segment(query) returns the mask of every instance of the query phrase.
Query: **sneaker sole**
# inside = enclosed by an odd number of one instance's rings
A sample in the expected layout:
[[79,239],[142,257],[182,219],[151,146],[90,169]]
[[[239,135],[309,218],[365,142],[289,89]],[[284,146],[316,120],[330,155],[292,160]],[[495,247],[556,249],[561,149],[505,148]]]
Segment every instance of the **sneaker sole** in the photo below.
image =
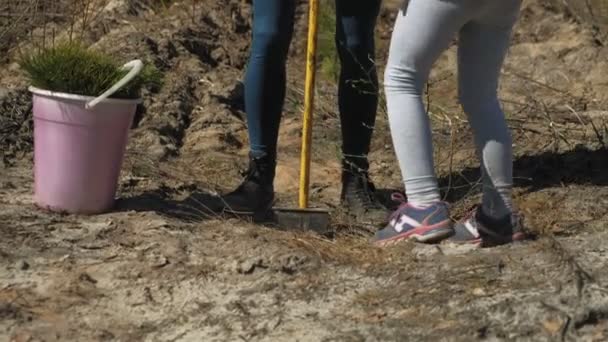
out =
[[433,228],[429,229],[429,227],[420,227],[413,230],[394,237],[389,239],[374,242],[375,246],[384,247],[390,246],[408,240],[413,240],[420,243],[424,243],[431,244],[439,242],[453,235],[454,231],[451,227],[443,227]]
[[494,240],[490,240],[484,241],[480,238],[472,240],[454,241],[456,240],[447,241],[457,245],[471,245],[480,248],[487,248],[500,246],[505,245],[512,243],[522,242],[523,241],[528,240],[528,236],[523,233],[516,233],[510,239],[506,238],[500,241]]

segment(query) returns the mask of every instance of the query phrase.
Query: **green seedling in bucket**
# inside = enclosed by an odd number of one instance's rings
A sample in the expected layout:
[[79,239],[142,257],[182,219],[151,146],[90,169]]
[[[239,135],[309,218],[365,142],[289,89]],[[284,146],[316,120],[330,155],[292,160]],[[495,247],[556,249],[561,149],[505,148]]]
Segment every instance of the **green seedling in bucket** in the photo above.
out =
[[[60,43],[53,47],[22,56],[19,64],[22,70],[27,74],[32,86],[41,89],[57,92],[88,96],[98,96],[109,89],[127,75],[128,71],[122,68],[120,63],[110,56],[99,52],[88,49],[80,43],[72,42],[70,43]],[[136,99],[140,97],[140,90],[145,86],[158,86],[161,82],[161,74],[152,66],[146,65],[134,78],[111,95],[110,98],[127,99]]]
[[141,102],[140,92],[143,87],[150,85],[157,86],[160,82],[160,75],[153,67],[145,67],[140,60],[130,61],[122,66],[110,56],[90,50],[77,43],[64,43],[22,57],[20,65],[31,81],[30,90],[33,94],[35,203],[39,206],[49,210],[81,214],[94,214],[104,212],[112,208],[129,131],[137,106]]

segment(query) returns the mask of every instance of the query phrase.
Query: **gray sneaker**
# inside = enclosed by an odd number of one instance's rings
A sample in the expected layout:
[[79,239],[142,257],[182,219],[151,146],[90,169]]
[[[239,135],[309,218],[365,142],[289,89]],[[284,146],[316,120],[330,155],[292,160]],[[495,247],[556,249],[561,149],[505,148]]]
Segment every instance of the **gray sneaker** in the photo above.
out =
[[412,239],[418,242],[429,243],[435,243],[451,236],[454,232],[449,214],[449,210],[447,204],[443,202],[438,202],[425,208],[416,207],[406,202],[402,195],[398,194],[393,196],[393,200],[402,202],[399,208],[391,215],[388,225],[383,229],[377,232],[374,239],[374,244],[382,247],[394,244],[404,240]]
[[485,215],[478,205],[464,218],[454,225],[455,233],[449,240],[452,242],[477,245],[481,247],[493,247],[527,239],[530,235],[523,229],[522,217],[517,214],[513,214],[497,220]]

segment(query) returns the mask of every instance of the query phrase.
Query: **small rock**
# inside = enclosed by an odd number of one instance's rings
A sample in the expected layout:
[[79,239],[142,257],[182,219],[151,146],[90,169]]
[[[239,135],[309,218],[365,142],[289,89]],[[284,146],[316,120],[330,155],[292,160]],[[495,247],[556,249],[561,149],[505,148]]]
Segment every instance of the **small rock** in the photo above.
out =
[[173,143],[169,143],[165,145],[166,152],[170,154],[175,153],[178,151],[178,147],[174,144]]
[[87,232],[92,233],[98,233],[106,230],[111,227],[115,226],[115,223],[111,220],[106,220],[108,221],[94,222],[84,222],[80,223],[80,228],[84,228]]
[[216,61],[222,61],[226,56],[226,51],[222,48],[221,47],[211,51],[211,58]]
[[542,323],[544,329],[551,335],[556,335],[561,331],[563,326],[563,322],[560,320],[554,319],[550,319],[552,320],[547,320],[543,322]]
[[23,260],[21,260],[17,262],[17,268],[20,270],[25,270],[29,269],[30,265],[25,261]]
[[154,268],[161,268],[170,264],[170,262],[167,257],[161,254],[162,255],[155,255],[153,258],[151,266]]
[[426,258],[441,254],[441,248],[440,250],[437,246],[427,245],[417,245],[412,249],[412,253],[417,257],[420,258]]
[[0,88],[0,101],[4,100],[4,99],[8,98],[9,94],[9,90],[7,88],[1,87]]
[[240,262],[236,262],[235,269],[238,273],[243,274],[252,274],[255,270],[258,267],[262,267],[263,265],[263,260],[259,258],[250,258],[248,259]]
[[477,250],[476,246],[472,244],[462,244],[450,243],[446,243],[442,245],[441,246],[441,250],[442,254],[449,256],[454,255],[460,255],[470,253]]
[[472,295],[479,296],[484,296],[486,295],[486,291],[482,288],[475,288],[472,293],[474,294]]
[[309,260],[307,256],[293,255],[289,255],[281,257],[280,262],[280,271],[287,274],[291,275],[296,273],[307,264]]
[[100,340],[105,341],[115,340],[115,335],[109,331],[105,330],[102,330],[100,334],[98,336]]
[[148,220],[146,223],[148,229],[154,229],[167,228],[169,227],[169,223],[166,220],[162,219],[153,219],[155,218]]
[[97,284],[98,281],[91,276],[87,273],[81,273],[79,277],[79,280],[83,282],[86,282],[92,284]]

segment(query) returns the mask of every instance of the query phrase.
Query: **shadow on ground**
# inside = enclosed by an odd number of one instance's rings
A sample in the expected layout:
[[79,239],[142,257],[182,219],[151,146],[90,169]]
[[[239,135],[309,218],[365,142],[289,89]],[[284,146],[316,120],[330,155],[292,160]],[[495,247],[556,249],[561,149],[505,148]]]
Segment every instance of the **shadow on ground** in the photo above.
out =
[[[548,152],[537,155],[527,155],[516,159],[514,163],[515,186],[525,189],[525,193],[532,193],[543,189],[573,184],[578,185],[590,185],[603,186],[608,185],[608,150],[604,149],[595,150],[577,149],[563,153],[556,153]],[[159,189],[131,197],[122,198],[117,203],[117,211],[153,211],[163,215],[189,222],[198,222],[220,217],[223,206],[222,200],[219,196],[195,189],[184,200],[174,200],[174,196],[177,190],[164,187]],[[480,168],[466,168],[461,171],[440,178],[439,183],[444,192],[444,196],[448,202],[457,202],[468,196],[479,192]],[[398,189],[377,189],[377,195],[380,201],[392,211],[400,204],[391,198],[392,194],[403,191]]]
[[162,188],[147,192],[135,196],[122,198],[117,201],[116,207],[116,211],[130,211],[145,212],[152,211],[162,215],[188,222],[199,222],[220,217],[222,214],[223,203],[220,197],[215,195],[200,191],[194,191],[186,198],[182,200],[177,200],[173,199],[173,192],[171,189]]
[[[589,185],[604,186],[608,185],[608,149],[591,150],[581,148],[562,153],[547,152],[537,155],[527,155],[517,158],[514,162],[514,178],[516,187],[524,188],[526,193],[532,193],[543,189],[568,185]],[[450,202],[456,202],[471,194],[479,191],[480,168],[466,168],[461,171],[455,172],[439,179],[440,187],[445,190],[446,199]]]

